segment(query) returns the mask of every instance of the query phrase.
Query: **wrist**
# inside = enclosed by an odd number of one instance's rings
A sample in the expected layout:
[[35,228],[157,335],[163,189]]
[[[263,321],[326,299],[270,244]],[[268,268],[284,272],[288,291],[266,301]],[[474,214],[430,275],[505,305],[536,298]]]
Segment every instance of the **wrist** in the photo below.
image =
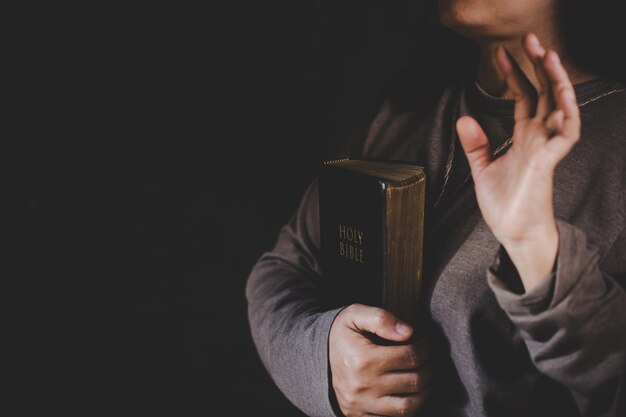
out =
[[501,242],[506,251],[517,270],[526,292],[547,279],[554,270],[556,261],[559,243],[559,236],[556,221],[549,226],[539,229],[539,232],[534,233],[529,237],[514,241],[503,241]]

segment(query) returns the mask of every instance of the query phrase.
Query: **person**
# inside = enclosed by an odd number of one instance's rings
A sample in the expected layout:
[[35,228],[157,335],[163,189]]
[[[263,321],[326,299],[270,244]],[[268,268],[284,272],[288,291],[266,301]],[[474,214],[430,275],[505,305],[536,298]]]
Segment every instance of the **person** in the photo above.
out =
[[[626,95],[622,84],[588,70],[570,58],[561,22],[561,1],[471,0],[439,0],[436,14],[445,32],[470,40],[459,49],[437,47],[430,56],[461,58],[457,66],[418,65],[411,68],[387,88],[377,112],[364,135],[347,141],[340,156],[369,157],[407,161],[424,166],[427,178],[423,299],[419,300],[428,325],[414,330],[384,309],[357,304],[328,309],[322,301],[317,181],[309,186],[296,213],[281,230],[274,248],[261,256],[251,272],[246,288],[251,332],[262,361],[280,390],[306,414],[317,416],[412,416],[557,416],[625,415],[626,281]],[[372,333],[393,343],[378,344],[368,335]]]

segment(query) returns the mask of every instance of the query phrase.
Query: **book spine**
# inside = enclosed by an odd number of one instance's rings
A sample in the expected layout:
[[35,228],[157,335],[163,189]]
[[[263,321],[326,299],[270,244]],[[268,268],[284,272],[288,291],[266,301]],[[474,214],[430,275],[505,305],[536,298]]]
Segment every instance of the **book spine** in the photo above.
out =
[[423,232],[424,220],[423,216],[425,192],[425,179],[422,175],[420,180],[394,186],[389,186],[386,191],[385,218],[384,256],[385,262],[385,292],[384,301],[385,307],[403,320],[418,327],[419,317],[419,303],[422,281],[422,274]]

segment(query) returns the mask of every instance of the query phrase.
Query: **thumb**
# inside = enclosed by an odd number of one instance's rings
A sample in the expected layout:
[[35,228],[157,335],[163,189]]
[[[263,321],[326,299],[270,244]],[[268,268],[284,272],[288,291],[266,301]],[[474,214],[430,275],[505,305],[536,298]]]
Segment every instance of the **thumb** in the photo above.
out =
[[492,157],[489,147],[489,143],[486,135],[477,121],[469,116],[463,116],[457,120],[456,127],[459,138],[469,163],[474,178],[485,168],[490,164]]
[[359,331],[363,331],[372,333],[384,339],[392,341],[401,342],[407,341],[413,333],[413,329],[407,324],[397,318],[391,313],[381,308],[371,307],[360,305],[355,305],[350,318],[354,328]]

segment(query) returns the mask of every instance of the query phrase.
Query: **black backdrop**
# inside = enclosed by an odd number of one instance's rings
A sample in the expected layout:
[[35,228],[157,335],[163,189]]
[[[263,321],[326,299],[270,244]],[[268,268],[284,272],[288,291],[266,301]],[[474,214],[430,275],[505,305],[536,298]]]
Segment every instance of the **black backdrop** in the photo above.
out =
[[[18,22],[6,38],[17,72],[4,80],[19,91],[5,118],[17,123],[16,132],[2,138],[8,192],[0,213],[18,232],[8,243],[18,254],[6,250],[3,265],[16,264],[6,282],[19,283],[25,295],[7,317],[16,328],[17,355],[8,357],[18,372],[12,374],[10,395],[26,416],[35,411],[60,411],[67,415],[132,414],[299,415],[272,384],[254,349],[246,320],[245,279],[258,256],[273,245],[279,227],[289,219],[323,155],[353,129],[357,120],[369,111],[385,80],[413,58],[422,1],[316,0],[263,2],[246,0],[204,4],[202,9],[166,8],[61,7],[31,8],[6,17]],[[596,7],[598,25],[569,25],[579,51],[594,58],[617,55],[611,48],[624,37],[619,14]],[[625,79],[622,58],[619,65],[603,64],[606,70]]]
[[25,11],[24,22],[13,34],[19,45],[19,95],[14,105],[20,112],[18,133],[8,142],[10,159],[17,155],[15,190],[21,219],[15,244],[20,248],[18,281],[27,285],[27,297],[20,307],[19,361],[14,384],[17,388],[23,412],[53,410],[79,415],[110,414],[298,415],[298,411],[274,388],[253,347],[246,318],[245,280],[256,259],[273,244],[279,227],[289,219],[323,155],[352,129],[359,117],[369,111],[385,80],[412,57],[415,2],[331,1],[322,0],[262,2],[247,1],[211,3],[198,10],[143,9],[51,8]]

